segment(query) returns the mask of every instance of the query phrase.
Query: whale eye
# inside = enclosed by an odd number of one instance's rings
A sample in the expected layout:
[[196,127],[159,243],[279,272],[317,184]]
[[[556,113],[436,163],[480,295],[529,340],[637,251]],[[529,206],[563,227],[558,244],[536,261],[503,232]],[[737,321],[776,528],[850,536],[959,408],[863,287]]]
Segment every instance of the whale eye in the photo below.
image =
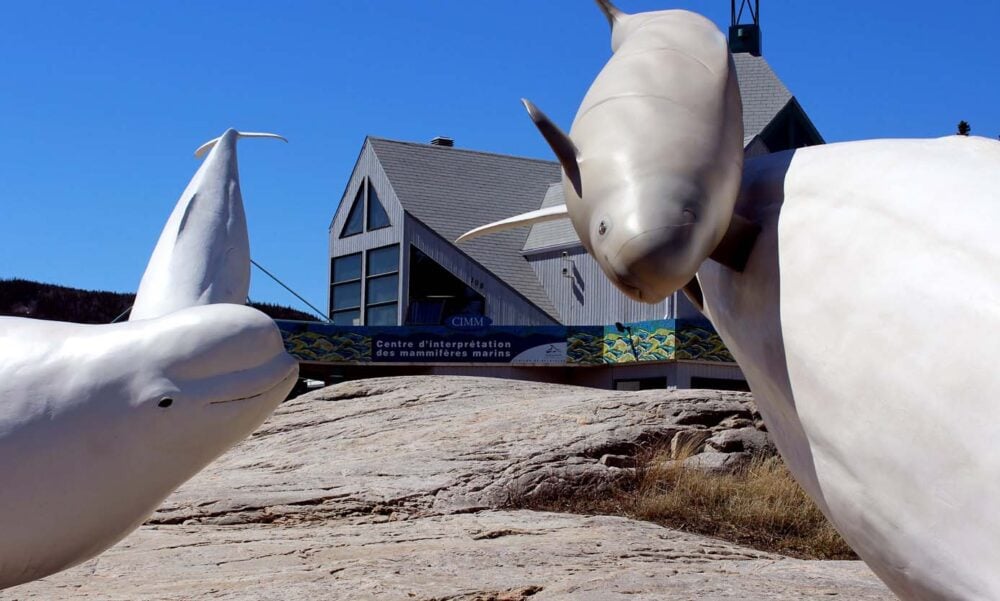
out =
[[602,236],[606,234],[608,229],[607,224],[606,222],[602,220],[599,224],[598,229],[598,234]]
[[158,406],[162,408],[166,408],[171,406],[173,402],[173,398],[165,397],[158,402]]

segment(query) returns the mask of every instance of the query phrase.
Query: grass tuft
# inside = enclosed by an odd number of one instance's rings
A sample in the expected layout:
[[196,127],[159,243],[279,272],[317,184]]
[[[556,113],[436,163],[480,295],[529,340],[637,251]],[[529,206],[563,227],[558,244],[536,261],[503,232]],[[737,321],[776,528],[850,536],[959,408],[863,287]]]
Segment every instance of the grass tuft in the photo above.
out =
[[681,462],[693,449],[680,452],[675,448],[673,458],[667,449],[653,449],[637,456],[637,467],[617,484],[612,494],[579,495],[575,494],[536,496],[511,494],[510,507],[587,514],[619,515],[653,522],[681,530],[720,538],[761,550],[806,559],[853,559],[857,557],[795,480],[779,457],[756,457],[743,467],[732,472],[718,473],[685,466]]

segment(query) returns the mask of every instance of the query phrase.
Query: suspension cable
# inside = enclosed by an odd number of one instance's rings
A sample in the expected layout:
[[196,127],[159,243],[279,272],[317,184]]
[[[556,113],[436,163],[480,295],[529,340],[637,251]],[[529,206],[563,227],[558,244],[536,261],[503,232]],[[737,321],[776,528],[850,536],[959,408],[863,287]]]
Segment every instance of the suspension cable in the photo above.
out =
[[310,303],[304,298],[269,271],[251,258],[251,263],[289,292],[310,308],[325,321],[330,322],[330,318],[323,312]]
[[126,315],[129,314],[133,307],[133,305],[128,305],[130,306],[126,309],[111,321],[110,323],[116,323],[122,318]]
[[[329,317],[284,283],[274,275],[251,258],[251,263],[297,298],[304,303],[314,311],[325,321],[330,322]],[[116,323],[125,316],[133,309],[133,305],[131,305],[109,323]],[[246,301],[248,305],[253,303],[248,295]]]

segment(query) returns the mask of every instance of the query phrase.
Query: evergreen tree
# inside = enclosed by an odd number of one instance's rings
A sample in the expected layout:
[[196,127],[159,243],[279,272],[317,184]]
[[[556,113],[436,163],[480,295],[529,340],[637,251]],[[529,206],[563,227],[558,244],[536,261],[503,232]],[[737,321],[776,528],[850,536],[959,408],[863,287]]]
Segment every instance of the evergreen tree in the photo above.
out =
[[961,120],[958,124],[958,135],[967,136],[971,133],[971,126],[967,121]]

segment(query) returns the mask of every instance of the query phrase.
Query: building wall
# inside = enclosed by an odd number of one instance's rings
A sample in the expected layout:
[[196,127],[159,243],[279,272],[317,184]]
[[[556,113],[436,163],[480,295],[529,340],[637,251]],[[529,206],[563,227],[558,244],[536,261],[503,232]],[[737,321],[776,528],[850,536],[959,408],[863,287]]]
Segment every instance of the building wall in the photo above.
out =
[[654,305],[636,302],[628,298],[609,281],[596,261],[580,246],[551,250],[529,256],[529,261],[565,325],[601,325],[619,322],[632,322],[671,318],[673,309],[672,297]]
[[605,275],[596,260],[578,245],[536,253],[528,257],[531,265],[565,325],[603,325],[618,322],[633,322],[663,319],[699,317],[700,313],[683,294],[678,292],[655,304],[647,304],[632,300],[615,287]]
[[760,136],[755,136],[752,140],[746,147],[744,155],[746,159],[750,159],[768,154],[771,152]]
[[737,364],[733,363],[719,363],[693,362],[677,362],[676,383],[672,382],[670,386],[685,389],[691,387],[691,380],[695,377],[723,380],[738,380],[745,381],[745,377]]
[[481,293],[486,299],[485,313],[495,324],[512,325],[552,325],[556,322],[509,286],[473,261],[450,242],[445,240],[413,217],[407,216],[405,224],[403,249],[402,278],[403,294],[400,298],[403,306],[408,302],[406,295],[409,285],[409,258],[411,244],[417,247],[453,275]]

